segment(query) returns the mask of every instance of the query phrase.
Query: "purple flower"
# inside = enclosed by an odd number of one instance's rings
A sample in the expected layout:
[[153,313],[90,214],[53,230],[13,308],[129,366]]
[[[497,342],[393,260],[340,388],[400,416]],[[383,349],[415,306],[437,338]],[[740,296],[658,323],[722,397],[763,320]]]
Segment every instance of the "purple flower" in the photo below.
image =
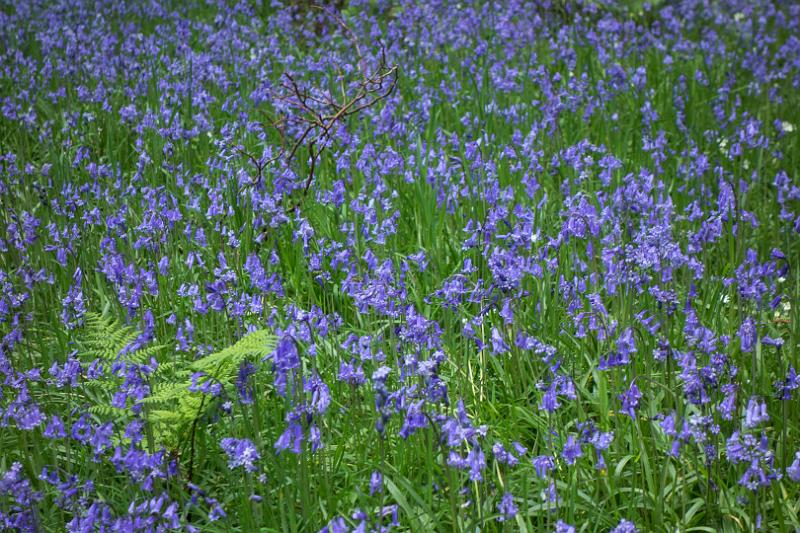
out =
[[540,403],[539,404],[539,409],[548,413],[552,413],[556,411],[561,405],[558,400],[557,393],[556,383],[554,381],[547,389],[543,395]]
[[191,383],[187,389],[191,392],[199,392],[203,394],[208,394],[215,397],[221,394],[222,390],[222,385],[219,381],[215,380],[203,372],[194,372],[190,378],[191,379]]
[[756,343],[757,334],[755,321],[749,317],[744,320],[739,329],[738,334],[740,341],[741,350],[746,353],[748,353],[752,351]]
[[308,440],[311,445],[311,450],[313,454],[323,446],[321,438],[321,433],[317,424],[316,423],[312,423],[309,428]]
[[35,510],[37,503],[42,500],[42,493],[34,492],[28,479],[24,476],[22,463],[14,462],[9,470],[3,472],[0,478],[0,500],[3,504],[0,511],[0,528],[33,533],[41,529],[37,519]]
[[78,387],[78,378],[81,373],[81,365],[79,360],[72,355],[71,355],[61,368],[55,361],[52,365],[49,370],[50,375],[54,377],[53,385],[57,388],[62,388],[66,386],[74,387]]
[[470,481],[482,481],[482,472],[486,466],[485,457],[483,452],[478,446],[474,446],[470,451],[467,457],[467,466],[470,472]]
[[403,424],[400,431],[400,435],[403,439],[407,439],[418,430],[428,426],[428,421],[423,408],[424,404],[424,400],[419,400],[410,404],[406,412]]
[[[518,464],[519,460],[514,454],[506,450],[504,446],[500,443],[496,443],[492,449],[493,454],[498,462],[502,464],[506,464],[512,467]],[[519,446],[517,442],[514,446]]]
[[302,450],[303,430],[301,425],[291,419],[287,427],[275,443],[274,447],[279,454],[281,451],[290,450],[296,454],[300,454]]
[[790,480],[797,483],[800,483],[800,451],[796,452],[794,460],[790,466],[786,468],[786,473]]
[[84,414],[72,425],[71,432],[71,437],[76,440],[84,444],[88,443],[91,437],[93,429],[88,414]]
[[600,357],[599,368],[602,370],[607,370],[614,367],[624,366],[630,363],[630,356],[637,351],[635,344],[632,328],[626,328],[619,336],[616,341],[616,351],[609,354],[607,358]]
[[767,436],[763,432],[759,439],[749,434],[742,435],[736,430],[726,443],[726,453],[729,461],[733,464],[746,464],[747,468],[739,480],[739,484],[754,492],[761,487],[767,487],[775,480],[780,479],[782,473],[774,468],[774,452],[769,448]]
[[569,435],[565,444],[562,451],[562,456],[568,465],[573,465],[583,454],[580,444],[573,435]]
[[70,287],[65,297],[62,301],[62,322],[67,329],[73,329],[81,325],[86,312],[86,301],[82,289],[82,272],[80,268],[77,268],[73,276],[73,283]]
[[629,356],[637,351],[635,345],[633,332],[633,328],[626,328],[620,335],[617,340],[616,343],[618,353],[626,360],[627,360]]
[[318,375],[313,374],[310,378],[306,379],[304,385],[304,391],[311,394],[311,400],[310,404],[313,411],[317,414],[324,414],[330,404],[331,400],[330,390]]
[[225,518],[227,515],[222,507],[218,502],[214,501],[212,502],[210,498],[206,501],[211,504],[211,509],[208,516],[209,521],[213,522],[222,518]]
[[366,379],[363,367],[354,361],[350,363],[341,362],[338,377],[339,380],[354,385],[360,385],[365,383]]
[[547,476],[549,472],[555,468],[555,462],[553,457],[548,455],[541,455],[533,458],[532,463],[534,467],[536,473],[539,478],[543,478]]
[[379,471],[373,471],[370,477],[370,495],[374,495],[383,492],[383,474]]
[[513,495],[506,491],[498,505],[498,510],[501,515],[496,519],[501,522],[513,519],[518,512],[518,507],[515,505]]
[[542,492],[542,496],[543,500],[551,504],[555,503],[556,505],[558,502],[558,494],[555,482],[551,480],[546,489]]
[[562,520],[560,520],[556,523],[556,527],[553,533],[575,533],[575,527],[566,523]]
[[247,472],[252,472],[256,470],[255,462],[259,460],[260,456],[254,444],[248,439],[223,438],[221,441],[221,447],[228,457],[228,467],[232,469],[242,466]]
[[509,349],[509,347],[499,330],[496,327],[492,329],[491,335],[492,355],[501,355],[507,353]]
[[331,520],[326,526],[321,529],[318,533],[349,533],[350,531],[343,517],[338,517]]
[[96,457],[112,446],[111,439],[114,430],[112,422],[108,422],[96,427],[89,443],[92,445]]
[[736,404],[737,388],[735,384],[727,384],[722,387],[722,391],[725,395],[723,399],[720,403],[718,409],[722,418],[729,421],[732,420],[736,411]]
[[746,428],[754,428],[765,422],[769,421],[766,404],[757,397],[754,396],[749,399],[745,414],[745,420],[744,424]]
[[253,402],[253,392],[252,387],[249,383],[249,379],[256,371],[256,367],[251,363],[246,361],[241,364],[235,381],[240,400],[242,404],[248,405]]
[[50,421],[46,426],[44,432],[44,436],[50,439],[57,439],[66,437],[66,432],[63,423],[60,418],[56,415],[51,415]]
[[631,522],[625,519],[622,519],[615,528],[613,528],[609,533],[639,533],[633,522]]
[[642,396],[634,380],[631,384],[629,390],[618,396],[622,403],[622,413],[629,415],[632,419],[636,419],[635,410],[638,408],[639,402]]

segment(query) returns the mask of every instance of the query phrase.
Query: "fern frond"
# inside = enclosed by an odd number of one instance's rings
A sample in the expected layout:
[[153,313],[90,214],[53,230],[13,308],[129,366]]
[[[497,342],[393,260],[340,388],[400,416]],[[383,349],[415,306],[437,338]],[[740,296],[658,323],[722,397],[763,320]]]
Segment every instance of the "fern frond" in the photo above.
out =
[[242,362],[249,357],[265,356],[275,348],[276,342],[275,336],[267,330],[258,330],[247,335],[231,346],[197,360],[190,365],[193,370],[202,371],[220,381],[226,381],[232,368],[238,369]]
[[168,345],[151,345],[135,351],[125,356],[125,360],[129,362],[141,365],[150,363],[151,358],[157,358],[156,356],[165,349]]
[[150,377],[157,382],[161,382],[165,380],[167,376],[174,377],[181,373],[178,368],[178,364],[174,361],[161,362]]
[[185,416],[177,412],[165,410],[154,410],[149,413],[149,422],[156,424],[160,424],[171,425],[177,428],[181,427],[186,423]]
[[180,399],[184,396],[190,394],[188,388],[189,384],[186,382],[172,382],[156,385],[150,395],[139,402],[146,405],[159,404],[163,404]]
[[83,348],[81,352],[84,359],[93,359],[98,358],[108,361],[114,361],[120,352],[137,338],[139,334],[135,328],[126,325],[117,319],[95,313],[87,313],[81,335],[80,343]]
[[98,404],[88,407],[87,410],[88,412],[104,419],[107,419],[117,417],[124,411],[106,404]]
[[[236,394],[234,382],[240,367],[248,358],[262,358],[276,347],[276,337],[267,330],[258,330],[249,334],[230,346],[191,362],[182,361],[176,358],[165,362],[161,356],[168,347],[164,345],[150,345],[137,350],[122,352],[142,334],[137,329],[109,316],[96,313],[87,313],[78,343],[82,360],[100,358],[107,362],[115,362],[120,359],[135,365],[146,365],[154,358],[159,364],[149,376],[151,394],[137,403],[144,408],[143,414],[160,444],[172,444],[179,443],[187,428],[219,406],[220,400],[190,390],[193,375],[201,371],[206,376],[200,380],[213,379],[223,386],[226,398]],[[117,418],[128,415],[133,416],[130,410],[111,407],[111,399],[122,382],[123,377],[107,374],[104,378],[85,382],[83,389],[85,399],[91,404],[87,411],[101,418]]]

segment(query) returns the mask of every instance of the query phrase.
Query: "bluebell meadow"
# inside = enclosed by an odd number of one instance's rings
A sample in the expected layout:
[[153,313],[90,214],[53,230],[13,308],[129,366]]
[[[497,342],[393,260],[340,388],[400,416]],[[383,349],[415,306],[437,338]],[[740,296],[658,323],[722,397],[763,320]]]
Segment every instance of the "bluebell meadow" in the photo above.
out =
[[800,163],[800,3],[774,0],[494,0],[360,0],[321,2],[189,0],[0,0],[0,531],[282,532],[491,531],[555,532],[796,531],[800,525]]

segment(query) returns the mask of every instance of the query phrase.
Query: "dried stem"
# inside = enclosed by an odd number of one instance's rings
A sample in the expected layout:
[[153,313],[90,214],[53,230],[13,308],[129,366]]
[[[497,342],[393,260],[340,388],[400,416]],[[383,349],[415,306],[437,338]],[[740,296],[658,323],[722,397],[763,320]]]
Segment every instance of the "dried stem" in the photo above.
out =
[[[398,78],[398,66],[387,64],[385,50],[381,46],[380,59],[376,68],[370,72],[362,52],[362,44],[355,33],[338,14],[325,7],[312,5],[334,19],[341,28],[346,38],[353,44],[358,60],[360,78],[349,83],[342,83],[342,94],[340,100],[325,91],[318,91],[302,86],[290,73],[284,72],[279,86],[280,92],[274,96],[275,101],[283,102],[287,110],[284,115],[273,120],[270,125],[279,131],[283,148],[271,159],[257,158],[240,147],[236,148],[239,153],[248,159],[258,172],[252,186],[261,186],[265,168],[280,160],[287,166],[291,166],[301,147],[306,147],[308,155],[308,175],[302,190],[302,195],[293,208],[298,208],[310,189],[320,156],[333,138],[336,126],[345,119],[375,105],[390,96],[396,87]],[[296,124],[300,126],[298,135],[291,141],[287,142],[287,135],[283,127],[288,124]]]

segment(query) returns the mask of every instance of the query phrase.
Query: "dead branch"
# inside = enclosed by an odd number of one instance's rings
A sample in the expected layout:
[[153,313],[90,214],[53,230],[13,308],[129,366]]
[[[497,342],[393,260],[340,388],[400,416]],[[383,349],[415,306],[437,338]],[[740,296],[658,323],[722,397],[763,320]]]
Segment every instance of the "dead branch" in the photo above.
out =
[[[237,151],[249,160],[258,173],[252,185],[261,186],[265,168],[281,160],[288,167],[292,166],[301,147],[305,147],[308,155],[308,174],[300,197],[294,207],[299,207],[310,189],[319,158],[333,139],[336,126],[349,117],[358,114],[390,96],[396,87],[398,79],[398,65],[389,65],[386,59],[385,48],[381,47],[378,65],[371,71],[362,52],[362,44],[355,33],[338,14],[325,7],[314,5],[312,7],[327,14],[341,27],[344,35],[352,44],[356,52],[358,64],[358,77],[353,80],[342,80],[342,96],[338,98],[327,91],[306,86],[299,82],[288,72],[283,73],[273,100],[282,103],[283,114],[270,122],[271,126],[278,130],[281,138],[281,148],[277,155],[268,159],[258,158],[237,146]],[[297,126],[293,140],[288,137],[287,128],[291,125]]]

